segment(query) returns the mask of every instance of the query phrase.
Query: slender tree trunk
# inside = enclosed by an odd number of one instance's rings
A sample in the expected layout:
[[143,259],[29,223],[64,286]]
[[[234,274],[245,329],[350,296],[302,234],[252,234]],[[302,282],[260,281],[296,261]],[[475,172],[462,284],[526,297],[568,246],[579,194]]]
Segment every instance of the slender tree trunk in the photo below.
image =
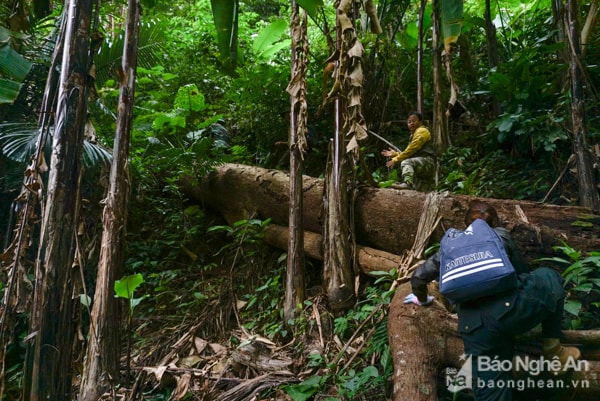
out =
[[358,19],[358,4],[349,0],[342,0],[335,3],[337,11],[336,16],[337,52],[339,56],[335,79],[340,81],[341,93],[335,100],[335,134],[329,148],[330,159],[326,171],[325,199],[323,208],[325,216],[324,228],[324,283],[331,308],[335,311],[342,311],[351,307],[355,300],[354,285],[353,220],[348,195],[349,187],[347,170],[352,160],[351,156],[359,155],[358,142],[367,137],[366,125],[361,111],[362,99],[362,56],[363,48],[357,37],[354,21]]
[[337,99],[335,103],[336,129],[334,140],[330,143],[329,152],[331,159],[327,166],[326,175],[324,210],[325,217],[324,228],[324,282],[331,309],[337,312],[342,311],[352,306],[354,302],[354,295],[352,275],[352,260],[350,252],[350,229],[348,221],[348,191],[347,176],[345,172],[346,164],[344,141],[344,136],[340,127],[342,119],[341,104],[343,100]]
[[496,29],[491,17],[491,0],[485,0],[485,10],[484,14],[485,26],[487,48],[488,58],[488,64],[490,68],[498,67],[499,63],[498,52],[498,48],[496,36]]
[[300,20],[298,4],[292,0],[292,14],[291,18],[292,40],[292,75],[290,84],[287,89],[291,96],[290,131],[290,191],[289,214],[289,233],[285,300],[284,313],[286,323],[297,316],[298,306],[303,304],[305,297],[305,286],[304,282],[305,268],[303,217],[303,202],[302,181],[303,155],[306,144],[307,121],[306,92],[306,60],[308,51],[307,36],[307,23],[306,12]]
[[442,77],[443,64],[442,62],[440,42],[440,4],[439,0],[433,0],[433,10],[432,17],[433,21],[432,44],[433,76],[433,121],[432,132],[433,142],[436,150],[439,154],[447,147],[449,143],[447,131],[447,121],[444,109]]
[[423,113],[423,106],[424,102],[423,97],[423,59],[424,25],[424,15],[427,2],[426,0],[421,0],[420,3],[418,25],[419,23],[418,34],[417,63],[417,110],[419,113]]
[[568,35],[570,52],[569,63],[571,90],[571,107],[573,130],[573,139],[574,149],[578,174],[580,205],[591,208],[595,211],[600,211],[600,198],[593,173],[593,165],[589,148],[587,142],[587,131],[585,123],[585,102],[582,84],[584,79],[583,68],[580,57],[581,52],[579,26],[578,19],[578,5],[577,0],[568,0],[567,7],[567,25],[569,29]]
[[[21,192],[11,206],[13,212],[18,215],[14,224],[8,223],[8,228],[17,227],[11,245],[13,259],[0,309],[0,400],[4,397],[6,351],[9,344],[15,342],[13,329],[17,314],[30,311],[33,286],[29,281],[24,263],[24,259],[30,249],[39,245],[29,240],[36,237],[33,232],[38,220],[41,199],[38,193],[30,190],[30,188],[43,188],[42,175],[45,171],[46,163],[44,152],[50,129],[53,122],[53,116],[59,79],[58,67],[61,63],[66,27],[66,13],[63,14],[60,27],[47,79],[38,122],[39,132],[32,164],[27,168]],[[31,332],[37,331],[38,327],[31,325]],[[25,387],[30,383],[25,379]],[[4,248],[9,249],[8,243]],[[24,370],[30,371],[29,367]]]
[[556,42],[561,43],[567,44],[568,45],[556,52],[560,58],[561,62],[568,64],[569,62],[568,51],[569,47],[566,38],[568,29],[565,25],[566,21],[565,9],[564,0],[552,0],[552,9],[554,20],[556,27]]
[[587,50],[590,43],[590,39],[595,28],[597,24],[599,9],[598,0],[592,0],[586,20],[581,32],[581,60],[585,59],[585,55],[587,54]]
[[87,111],[88,73],[90,66],[90,33],[93,4],[90,0],[71,1],[67,2],[67,28],[61,74],[61,87],[58,95],[57,112],[45,215],[43,221],[40,249],[36,277],[34,303],[31,318],[30,334],[34,335],[33,343],[28,349],[25,376],[24,399],[29,400],[71,400],[71,362],[74,337],[73,316],[73,293],[71,272],[77,247],[76,238],[79,210],[79,185],[85,124]]
[[[491,70],[499,65],[498,48],[496,34],[496,29],[491,17],[491,0],[485,0],[485,10],[484,14],[485,24],[486,39],[488,54],[488,64]],[[498,101],[495,97],[492,97],[492,111],[493,115],[492,118],[495,118],[501,114],[500,105]]]
[[133,112],[137,58],[137,49],[139,34],[140,8],[139,0],[129,0],[121,72],[121,88],[118,105],[117,127],[115,136],[108,194],[105,200],[102,243],[92,311],[90,333],[78,400],[83,401],[95,401],[119,381],[120,341],[120,317],[118,301],[114,296],[114,283],[122,274],[126,236],[128,201],[130,182],[128,173],[129,140]]

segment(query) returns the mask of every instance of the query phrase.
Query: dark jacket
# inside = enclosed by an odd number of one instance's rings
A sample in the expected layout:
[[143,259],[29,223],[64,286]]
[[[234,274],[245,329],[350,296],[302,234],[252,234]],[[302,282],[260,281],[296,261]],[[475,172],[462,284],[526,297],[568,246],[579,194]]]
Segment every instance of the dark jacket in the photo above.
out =
[[[457,305],[457,312],[459,320],[459,331],[464,332],[468,332],[482,326],[482,321],[487,316],[494,321],[498,320],[514,307],[516,299],[519,293],[518,289],[495,295],[485,299],[481,299]],[[441,252],[438,251],[417,268],[413,274],[411,280],[412,290],[421,302],[425,302],[427,298],[427,284],[432,281],[439,279],[439,275]],[[516,244],[507,230],[501,227],[493,228],[499,234],[503,241],[510,260],[519,275],[519,286],[522,286],[521,280],[522,274],[529,274],[529,266],[525,264],[522,256]],[[482,320],[481,310],[486,310]]]

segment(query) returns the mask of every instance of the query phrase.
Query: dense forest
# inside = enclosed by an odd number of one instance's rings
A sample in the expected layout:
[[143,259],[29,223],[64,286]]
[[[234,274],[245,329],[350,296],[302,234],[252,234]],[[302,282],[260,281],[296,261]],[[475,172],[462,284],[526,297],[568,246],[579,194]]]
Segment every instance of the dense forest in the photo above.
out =
[[[400,400],[395,392],[388,317],[391,303],[414,264],[437,248],[438,214],[448,223],[469,198],[492,199],[534,265],[548,264],[562,272],[568,292],[563,329],[574,339],[578,332],[591,333],[589,359],[597,361],[600,295],[599,211],[600,105],[595,83],[600,81],[598,0],[210,0],[26,1],[10,0],[0,3],[0,262],[0,399],[5,400],[347,400]],[[381,150],[408,144],[407,114],[418,110],[432,132],[437,158],[435,187],[427,193],[397,190],[399,169],[387,167]],[[519,400],[597,399],[598,393],[524,392]],[[440,386],[426,400],[473,399],[468,391],[449,393],[439,375]],[[514,212],[522,202],[525,215],[539,207],[538,219],[523,231],[527,218]],[[368,227],[382,227],[383,239],[374,238]],[[557,241],[543,242],[546,233]]]

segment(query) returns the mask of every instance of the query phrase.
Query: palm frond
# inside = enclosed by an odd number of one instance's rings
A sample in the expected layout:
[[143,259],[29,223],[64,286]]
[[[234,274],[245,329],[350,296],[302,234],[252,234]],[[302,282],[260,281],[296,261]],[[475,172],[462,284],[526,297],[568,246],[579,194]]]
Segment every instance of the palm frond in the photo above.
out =
[[88,168],[95,167],[103,165],[110,165],[112,158],[112,154],[106,149],[100,145],[95,143],[92,143],[88,141],[84,141],[83,156],[84,165]]
[[[33,125],[24,123],[2,123],[0,126],[0,148],[3,155],[12,160],[18,163],[25,163],[30,160],[35,151],[39,133],[39,128]],[[112,153],[100,145],[85,140],[83,150],[83,161],[86,168],[90,169],[111,163]],[[44,150],[48,160],[51,151],[52,144],[50,140],[46,142]]]
[[0,125],[0,148],[5,157],[19,163],[24,163],[32,156],[35,150],[36,143],[38,136],[38,127],[30,124],[20,123],[4,123]]
[[[164,34],[166,29],[163,23],[159,21],[152,21],[154,22],[142,24],[140,27],[138,46],[138,65],[148,69],[162,62],[162,55],[165,51],[164,47],[166,42]],[[120,65],[122,57],[124,40],[124,32],[122,32],[112,41],[105,41],[95,57],[96,71],[96,82],[97,86],[101,86],[108,80],[116,77],[116,69]]]

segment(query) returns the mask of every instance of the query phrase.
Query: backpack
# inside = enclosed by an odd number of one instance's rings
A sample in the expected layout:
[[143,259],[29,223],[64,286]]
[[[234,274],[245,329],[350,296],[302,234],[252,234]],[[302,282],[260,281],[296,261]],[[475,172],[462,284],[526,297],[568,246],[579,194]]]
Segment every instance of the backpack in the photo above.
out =
[[440,244],[441,254],[440,264],[439,285],[440,293],[453,303],[460,303],[510,290],[517,287],[517,274],[509,259],[500,236],[483,219],[477,219],[464,231],[451,228],[445,232]]

